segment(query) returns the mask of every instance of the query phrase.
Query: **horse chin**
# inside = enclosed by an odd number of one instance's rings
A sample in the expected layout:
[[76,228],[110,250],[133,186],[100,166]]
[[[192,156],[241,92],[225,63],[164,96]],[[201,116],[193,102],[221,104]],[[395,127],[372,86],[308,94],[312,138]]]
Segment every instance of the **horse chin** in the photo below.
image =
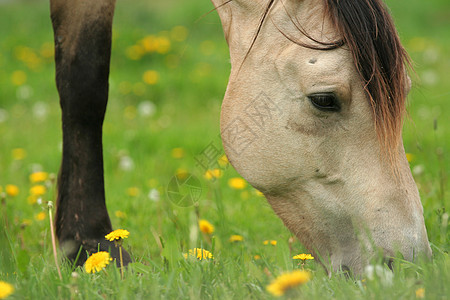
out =
[[[324,193],[324,188],[310,183],[292,192],[274,194],[266,193],[265,196],[275,212],[291,232],[296,235],[309,252],[315,253],[325,268],[329,271],[341,271],[345,269],[353,274],[361,274],[366,266],[373,261],[387,261],[388,267],[392,265],[391,259],[397,256],[409,261],[416,261],[420,256],[431,257],[431,252],[421,214],[414,211],[403,216],[401,209],[412,209],[406,206],[396,208],[393,204],[397,201],[387,201],[382,210],[375,206],[357,206],[361,201],[352,201],[351,199],[333,198],[334,193],[330,191]],[[353,196],[353,199],[362,199],[362,196]]]

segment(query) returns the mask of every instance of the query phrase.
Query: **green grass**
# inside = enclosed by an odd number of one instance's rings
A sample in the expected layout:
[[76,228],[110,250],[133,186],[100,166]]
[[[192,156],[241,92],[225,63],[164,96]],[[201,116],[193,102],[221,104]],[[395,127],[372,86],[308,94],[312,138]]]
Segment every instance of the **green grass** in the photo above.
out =
[[[38,169],[57,175],[61,157],[60,114],[52,58],[45,55],[45,49],[53,41],[47,1],[14,1],[0,4],[0,185],[4,191],[8,183],[19,187],[20,193],[15,197],[8,197],[1,204],[0,257],[0,279],[14,285],[15,291],[11,298],[22,299],[61,298],[65,299],[214,298],[224,299],[271,298],[265,289],[274,276],[299,267],[290,257],[305,250],[296,240],[289,242],[291,235],[266,202],[249,186],[242,190],[232,190],[227,183],[229,178],[239,177],[232,167],[228,167],[221,178],[214,182],[206,180],[195,159],[211,142],[220,149],[219,128],[220,103],[225,90],[230,67],[227,48],[216,12],[196,21],[213,7],[207,0],[118,1],[115,18],[110,97],[104,128],[105,168],[107,203],[114,227],[127,229],[132,233],[125,243],[136,261],[121,280],[120,271],[112,266],[97,274],[87,274],[62,262],[62,281],[59,277],[52,256],[46,201],[55,201],[55,186],[50,181],[42,205],[28,203],[31,171]],[[405,123],[404,140],[406,151],[414,155],[411,164],[421,194],[427,230],[434,254],[433,262],[408,263],[398,260],[391,284],[379,277],[354,281],[335,274],[330,279],[320,266],[309,261],[306,266],[313,274],[312,280],[287,296],[308,299],[414,299],[417,288],[424,288],[427,299],[445,299],[449,297],[450,267],[448,233],[449,188],[448,179],[450,164],[448,157],[450,142],[449,122],[450,72],[450,5],[447,0],[418,1],[390,1],[389,3],[402,39],[414,62],[416,73],[413,77],[414,87],[409,98],[409,120]],[[186,208],[175,206],[168,200],[166,189],[168,182],[180,167],[200,178],[203,190],[198,205]],[[167,54],[150,53],[137,60],[129,60],[127,49],[149,34],[169,38],[172,46]],[[184,259],[182,253],[200,245],[214,253],[215,260],[198,262]],[[212,239],[196,231],[198,218],[205,218],[216,226]],[[153,69],[159,73],[159,82],[153,86],[143,83],[143,73]],[[173,27],[182,25],[188,30],[187,39],[176,42],[171,34]],[[151,101],[156,109],[152,116],[140,114],[143,101]],[[18,70],[25,73],[27,80],[19,85],[13,84],[12,77]],[[25,149],[27,155],[19,161],[12,158],[12,151],[17,148]],[[127,171],[120,167],[126,157],[134,161],[134,168]],[[172,148],[183,147],[184,157],[176,159],[171,154]],[[245,241],[231,244],[227,241],[232,234],[242,235]],[[160,201],[149,200],[148,193],[153,188],[160,193]],[[263,245],[263,240],[278,240],[277,246]],[[139,192],[134,197],[126,191],[135,186]],[[35,218],[39,212],[47,213],[41,222]],[[124,216],[115,216],[117,211],[125,212]]]

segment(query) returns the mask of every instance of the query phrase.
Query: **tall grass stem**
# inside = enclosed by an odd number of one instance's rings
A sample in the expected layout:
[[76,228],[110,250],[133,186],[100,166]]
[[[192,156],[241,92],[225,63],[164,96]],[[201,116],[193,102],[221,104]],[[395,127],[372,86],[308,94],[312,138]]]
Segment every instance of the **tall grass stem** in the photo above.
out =
[[52,247],[55,264],[57,269],[60,280],[62,280],[62,276],[60,268],[58,263],[56,247],[56,241],[54,229],[53,225],[52,214],[53,202],[51,201],[48,202],[49,218],[50,226],[52,243]]

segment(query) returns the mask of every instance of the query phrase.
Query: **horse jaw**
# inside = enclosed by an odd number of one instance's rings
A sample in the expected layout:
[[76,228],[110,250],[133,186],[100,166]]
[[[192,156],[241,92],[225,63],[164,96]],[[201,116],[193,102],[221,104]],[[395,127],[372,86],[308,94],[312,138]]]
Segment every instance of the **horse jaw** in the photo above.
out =
[[[423,212],[418,192],[405,157],[403,145],[399,145],[399,176],[395,176],[389,163],[382,153],[376,133],[370,105],[348,50],[344,48],[328,51],[311,50],[292,43],[279,30],[293,32],[285,9],[278,4],[274,5],[253,46],[252,41],[265,7],[260,1],[235,0],[218,9],[229,46],[232,66],[231,75],[222,106],[221,121],[221,133],[226,154],[234,167],[253,186],[263,192],[275,211],[287,226],[310,251],[323,258],[325,264],[336,270],[344,266],[359,274],[379,247],[387,257],[399,251],[407,260],[415,260],[419,252],[431,255],[423,218]],[[334,36],[331,26],[322,16],[322,7],[313,1],[302,1],[290,12],[301,20],[305,30],[313,36],[321,39]],[[319,111],[310,102],[308,95],[331,92],[338,96],[342,109],[335,113]]]

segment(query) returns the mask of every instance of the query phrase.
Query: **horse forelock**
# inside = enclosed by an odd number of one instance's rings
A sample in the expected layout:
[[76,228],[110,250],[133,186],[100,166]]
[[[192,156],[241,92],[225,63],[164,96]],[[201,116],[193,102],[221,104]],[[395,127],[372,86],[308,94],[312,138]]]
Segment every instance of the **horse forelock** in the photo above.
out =
[[379,0],[324,0],[327,12],[333,24],[352,54],[354,63],[359,74],[364,83],[364,88],[367,93],[373,113],[377,133],[381,144],[395,171],[398,153],[398,147],[401,140],[401,135],[403,120],[406,108],[406,99],[409,83],[406,67],[410,67],[410,60],[401,43],[393,21],[384,3]]

